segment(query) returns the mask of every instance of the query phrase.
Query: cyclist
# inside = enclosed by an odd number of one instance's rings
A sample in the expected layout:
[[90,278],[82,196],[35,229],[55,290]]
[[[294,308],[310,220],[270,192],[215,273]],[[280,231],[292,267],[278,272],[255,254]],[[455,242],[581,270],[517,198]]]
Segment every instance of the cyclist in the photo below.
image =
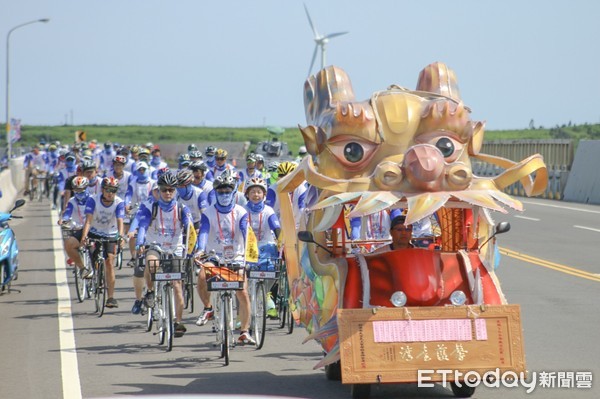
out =
[[182,154],[181,154],[178,159],[178,168],[180,169],[184,169],[189,168],[190,162],[191,164],[190,155],[186,153]]
[[[161,155],[161,151],[159,146],[155,145],[151,153],[152,156],[150,161],[150,165],[156,170],[168,167],[167,163],[162,160]],[[155,176],[152,177],[155,178]]]
[[[202,213],[198,247],[199,251],[204,252],[215,250],[216,255],[228,261],[245,262],[248,214],[245,209],[234,202],[236,183],[234,176],[227,174],[222,174],[215,179],[214,184],[216,192],[216,202],[214,206],[210,206]],[[241,324],[241,329],[237,344],[256,344],[248,332],[250,323],[250,303],[246,283],[243,290],[235,291],[239,304],[238,308]],[[199,295],[204,305],[204,309],[196,321],[196,325],[201,326],[207,323],[214,315],[210,294],[207,288],[205,266],[214,267],[213,263],[207,262],[200,269],[198,276],[198,289]]]
[[29,195],[29,184],[30,176],[33,175],[34,176],[33,183],[33,187],[35,187],[37,183],[35,177],[37,174],[46,173],[48,166],[48,160],[47,155],[45,151],[41,151],[39,145],[34,145],[32,152],[26,155],[24,160],[25,178],[25,190],[24,195]]
[[215,155],[217,150],[216,147],[212,146],[208,146],[205,150],[205,154],[206,158],[205,162],[209,168],[214,168],[212,167],[216,166]]
[[204,210],[208,207],[207,196],[200,188],[196,187],[192,184],[193,178],[193,174],[191,170],[187,169],[183,169],[178,171],[176,176],[178,181],[177,186],[178,202],[187,206],[191,212],[194,228],[199,231],[201,215]]
[[215,166],[211,168],[213,179],[215,179],[222,173],[227,170],[235,171],[235,168],[229,163],[227,161],[228,152],[223,149],[218,149],[215,154]]
[[[102,180],[101,186],[102,188],[101,193],[94,196],[90,195],[86,203],[86,210],[85,208],[86,220],[83,229],[81,243],[86,244],[88,235],[91,238],[114,238],[122,241],[124,229],[123,223],[124,213],[124,202],[116,194],[118,190],[119,183],[117,179],[113,177],[107,177]],[[114,308],[118,307],[118,302],[114,297],[115,275],[114,268],[117,245],[117,241],[107,243],[106,266],[106,276],[108,296],[105,307]]]
[[[137,212],[136,208],[146,201],[151,196],[152,188],[154,184],[154,180],[150,179],[148,163],[139,160],[136,165],[135,179],[132,181],[128,190],[131,194],[127,194],[127,199],[130,201],[126,203],[126,211],[130,218],[135,217],[134,213]],[[136,227],[130,219],[130,225],[128,229],[129,246],[131,258],[128,264],[129,268],[135,266],[136,251],[135,248],[135,240],[133,240],[136,234]]]
[[[64,204],[63,199],[65,188],[66,183],[68,179],[72,176],[76,175],[77,169],[76,159],[75,155],[71,152],[70,152],[65,155],[65,163],[63,168],[59,169],[57,177],[57,181],[58,195],[62,204]],[[62,209],[66,209],[63,206]]]
[[[126,165],[127,161],[126,157],[122,155],[116,155],[112,161],[112,170],[105,173],[104,177],[112,177],[116,178],[119,182],[119,190],[117,194],[121,199],[126,200],[126,194],[128,193],[130,185],[132,182],[132,176],[129,172],[124,170]],[[127,200],[125,204],[129,203]],[[129,195],[131,196],[131,191]]]
[[252,153],[247,156],[246,161],[247,167],[244,169],[239,171],[239,176],[238,178],[241,183],[239,186],[240,191],[245,192],[244,185],[247,181],[253,178],[262,178],[262,174],[256,167],[256,155]]
[[197,150],[194,150],[189,153],[190,160],[191,162],[196,161],[201,161],[203,157],[202,154],[202,152]]
[[73,221],[76,227],[80,227],[72,235],[63,241],[64,248],[68,256],[79,270],[81,278],[90,278],[93,274],[93,268],[85,269],[78,250],[82,236],[82,228],[85,222],[85,209],[87,200],[89,196],[87,189],[89,183],[88,179],[82,176],[76,176],[71,183],[74,195],[68,202],[59,224],[63,224],[69,221]]
[[104,145],[104,151],[101,152],[98,157],[98,163],[100,171],[103,175],[110,171],[113,164],[113,159],[116,155],[116,151],[113,148],[113,144],[110,142],[105,142]]
[[196,145],[192,143],[188,145],[187,150],[188,155],[190,155],[192,151],[197,151],[198,149]]
[[[172,254],[175,258],[182,259],[187,255],[187,232],[192,224],[192,217],[189,209],[184,205],[178,205],[176,198],[176,188],[178,184],[178,179],[171,171],[161,175],[158,181],[159,195],[158,200],[151,203],[147,202],[140,207],[139,214],[138,234],[136,244],[138,251],[138,256],[145,252],[146,266],[149,266],[149,261],[161,259],[158,251],[152,248],[152,244],[158,245],[162,251]],[[143,290],[143,277],[145,277],[147,290],[146,298],[151,302],[154,296],[149,267],[145,267],[142,271],[137,265],[134,271],[134,285],[136,300],[132,309],[133,314],[140,314],[143,302],[142,294]],[[182,337],[187,329],[182,323],[183,303],[183,294],[180,280],[173,283],[175,298],[175,337]]]
[[[305,198],[307,190],[306,184],[301,184],[290,194],[296,226],[298,226],[305,206]],[[278,216],[280,216],[280,202],[277,190],[277,183],[270,185],[267,192],[266,204],[273,208]],[[277,171],[278,179],[281,179],[296,169],[297,165],[293,162],[286,161],[279,164]]]

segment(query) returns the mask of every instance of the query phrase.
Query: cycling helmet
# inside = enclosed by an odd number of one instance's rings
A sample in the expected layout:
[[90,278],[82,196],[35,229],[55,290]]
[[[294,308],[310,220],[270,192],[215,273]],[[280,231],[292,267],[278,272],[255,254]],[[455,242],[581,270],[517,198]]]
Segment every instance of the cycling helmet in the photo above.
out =
[[196,145],[194,144],[189,144],[187,148],[188,153],[189,152],[193,151],[197,151],[198,149]]
[[218,149],[215,154],[215,157],[218,158],[227,158],[228,152],[226,150],[222,149]]
[[169,171],[169,172],[162,174],[158,179],[157,183],[159,187],[171,187],[175,188],[178,184],[178,180],[176,176],[176,175]]
[[288,174],[294,170],[296,169],[297,165],[294,163],[289,161],[285,161],[278,165],[277,172],[280,177],[282,177]]
[[72,188],[75,190],[82,190],[88,187],[89,183],[89,181],[86,177],[82,176],[76,176],[72,181]]
[[92,170],[96,170],[97,168],[96,164],[90,159],[87,159],[82,162],[82,171]]
[[157,179],[159,178],[166,173],[167,173],[171,172],[169,168],[168,167],[165,167],[158,169],[157,174]]
[[138,170],[142,168],[147,169],[149,168],[148,164],[144,161],[137,161],[135,165],[135,170]]
[[69,161],[69,160],[73,161],[77,160],[76,159],[75,155],[71,152],[69,152],[65,154],[65,161]]
[[104,148],[106,149],[110,149],[112,148],[112,144],[111,142],[108,142],[104,143]]
[[279,162],[275,161],[271,161],[267,166],[267,171],[270,172],[277,172],[279,166]]
[[246,181],[245,186],[245,192],[247,196],[249,190],[253,187],[258,187],[262,188],[266,196],[267,188],[267,186],[265,180],[261,178],[257,177],[255,177]]
[[205,155],[208,156],[214,156],[217,150],[216,147],[212,146],[208,146],[205,150]]
[[191,170],[187,169],[182,169],[178,171],[176,176],[178,181],[178,185],[182,186],[186,186],[192,183],[194,176],[193,178],[193,173]]
[[263,162],[264,165],[264,157],[260,154],[254,154],[256,162]]
[[147,158],[150,156],[150,151],[146,148],[140,148],[140,149],[138,153],[140,158],[144,157]]
[[113,163],[119,163],[125,165],[127,162],[127,160],[125,156],[121,155],[116,155],[113,159]]
[[124,146],[120,148],[118,152],[119,155],[123,155],[127,156],[130,152],[130,149],[128,147]]
[[139,153],[140,149],[140,147],[138,146],[134,146],[131,148],[131,152],[132,154]]
[[230,187],[228,188],[235,189],[236,185],[236,178],[229,173],[224,172],[215,179],[213,183],[213,187],[214,189],[225,188]]
[[178,162],[180,166],[188,166],[190,163],[190,155],[186,153],[182,154],[181,154],[178,159]]
[[190,160],[192,158],[198,159],[202,159],[203,156],[202,155],[201,151],[195,150],[190,152],[189,153]]
[[306,146],[300,146],[299,149],[299,156],[303,156],[307,154],[307,150]]
[[206,172],[208,169],[207,165],[204,162],[200,161],[194,161],[190,163],[189,168],[189,169],[193,171],[200,170],[204,172]]
[[119,185],[119,181],[117,178],[113,177],[106,177],[102,179],[101,187],[104,189],[105,188],[113,188],[118,189]]
[[255,163],[257,161],[256,156],[257,155],[250,153],[246,158],[246,162],[249,163]]
[[57,146],[55,144],[51,144],[48,146],[48,150],[51,151],[55,151],[57,150]]

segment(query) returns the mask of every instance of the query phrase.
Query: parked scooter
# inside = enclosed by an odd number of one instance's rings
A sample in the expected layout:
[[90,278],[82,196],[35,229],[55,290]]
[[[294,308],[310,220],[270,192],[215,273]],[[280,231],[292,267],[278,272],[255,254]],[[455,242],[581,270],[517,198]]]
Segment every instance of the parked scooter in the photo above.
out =
[[14,218],[23,218],[20,216],[13,216],[12,212],[25,204],[25,199],[20,199],[15,202],[14,207],[7,213],[0,212],[0,292],[10,291],[12,281],[17,280],[18,274],[18,247],[14,231],[9,226],[8,221]]

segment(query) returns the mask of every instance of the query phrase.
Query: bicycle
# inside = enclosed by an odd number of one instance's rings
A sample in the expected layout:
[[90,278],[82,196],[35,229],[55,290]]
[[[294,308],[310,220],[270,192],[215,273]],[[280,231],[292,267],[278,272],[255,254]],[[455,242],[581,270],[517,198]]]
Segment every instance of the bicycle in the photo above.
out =
[[[91,298],[91,293],[93,292],[92,279],[82,278],[78,268],[74,266],[73,274],[74,272],[76,292],[78,300],[80,303],[87,299]],[[78,224],[71,220],[61,225],[61,229],[63,240],[65,240],[73,236],[76,231],[81,230],[82,226]],[[81,246],[79,249],[79,253],[85,270],[91,268],[91,260],[89,248],[85,246]]]
[[290,295],[290,289],[287,274],[287,269],[284,261],[280,261],[280,270],[278,278],[278,288],[276,300],[276,305],[278,310],[279,320],[279,327],[280,329],[284,328],[287,323],[288,328],[287,333],[292,334],[294,327],[294,320],[291,306]]
[[214,301],[215,311],[215,320],[214,325],[217,339],[217,343],[220,347],[220,358],[223,358],[226,366],[229,365],[229,359],[230,349],[235,346],[235,340],[233,334],[234,327],[233,308],[233,291],[243,290],[245,281],[245,272],[239,273],[244,270],[244,264],[234,261],[225,261],[212,253],[206,260],[216,266],[207,266],[207,263],[202,262],[201,258],[195,258],[195,261],[204,267],[205,271],[208,291],[215,293],[218,299]]
[[175,302],[173,281],[179,281],[186,278],[186,265],[191,262],[187,259],[177,258],[173,258],[173,254],[168,253],[164,251],[157,245],[151,245],[147,250],[154,250],[160,254],[160,259],[147,260],[147,264],[154,286],[154,291],[155,297],[153,306],[148,308],[147,319],[147,331],[149,332],[152,328],[153,321],[157,321],[156,326],[157,332],[154,334],[159,336],[159,345],[163,345],[166,340],[166,352],[171,351],[172,349],[175,330],[174,320],[175,316]]
[[105,311],[106,299],[108,288],[107,286],[105,264],[106,248],[106,244],[118,241],[118,238],[112,237],[110,238],[88,237],[89,244],[86,249],[92,254],[92,264],[94,268],[94,274],[92,278],[91,288],[91,292],[94,296],[96,313],[98,313],[98,317],[102,317]]
[[264,344],[266,325],[266,312],[267,314],[266,304],[267,298],[266,293],[267,289],[265,285],[265,280],[275,280],[278,278],[281,262],[280,258],[271,258],[266,260],[270,267],[266,270],[257,269],[252,267],[247,271],[248,287],[251,304],[251,322],[250,326],[251,334],[256,342],[256,349],[258,350],[262,348]]

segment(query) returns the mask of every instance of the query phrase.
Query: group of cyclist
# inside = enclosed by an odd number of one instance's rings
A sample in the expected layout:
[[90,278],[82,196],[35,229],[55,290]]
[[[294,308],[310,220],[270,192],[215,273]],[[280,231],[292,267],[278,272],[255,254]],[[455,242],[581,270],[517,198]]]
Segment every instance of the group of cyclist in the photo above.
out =
[[[59,189],[63,207],[59,223],[77,226],[73,235],[64,240],[65,251],[82,279],[92,278],[94,270],[85,266],[77,250],[95,238],[114,238],[106,247],[105,262],[107,293],[106,308],[117,308],[118,303],[114,296],[115,284],[115,265],[117,253],[128,241],[131,258],[127,264],[133,268],[134,305],[131,312],[138,315],[153,305],[155,295],[148,265],[165,253],[177,259],[197,257],[210,252],[225,260],[245,263],[250,226],[255,237],[261,260],[258,265],[269,264],[262,262],[264,257],[280,257],[278,239],[281,229],[277,207],[279,202],[272,188],[276,181],[296,168],[295,162],[283,162],[265,167],[264,158],[259,154],[250,153],[246,159],[246,167],[238,170],[227,161],[228,151],[210,146],[203,153],[190,143],[187,152],[178,156],[178,169],[170,169],[160,157],[160,148],[149,142],[146,146],[116,147],[111,143],[105,143],[104,148],[95,154],[87,147],[73,148],[60,156],[55,168],[61,176]],[[207,286],[205,269],[216,266],[209,261],[202,261],[198,270],[197,289],[204,306],[195,324],[202,327],[215,316]],[[250,301],[246,287],[237,292],[240,333],[237,344],[256,344],[249,333],[250,315]],[[183,336],[186,331],[182,318],[184,302],[181,281],[174,284],[175,300],[175,337]],[[297,209],[303,209],[304,194],[300,193],[292,201]]]

